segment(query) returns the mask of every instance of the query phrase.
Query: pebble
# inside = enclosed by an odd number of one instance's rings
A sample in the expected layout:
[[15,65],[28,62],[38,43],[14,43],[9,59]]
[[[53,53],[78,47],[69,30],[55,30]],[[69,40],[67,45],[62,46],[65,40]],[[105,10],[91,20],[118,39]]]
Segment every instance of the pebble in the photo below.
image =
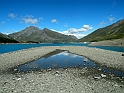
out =
[[114,87],[118,87],[117,83],[116,85],[115,83]]
[[22,79],[20,78],[17,79],[18,81]]
[[53,69],[49,68],[48,71],[51,71]]
[[108,77],[106,75],[102,74],[101,75],[102,78]]
[[59,71],[56,71],[56,74],[59,74]]
[[17,69],[14,69],[14,71],[17,71]]
[[94,75],[94,79],[101,79],[101,77],[95,76]]
[[121,55],[124,56],[124,54]]
[[101,71],[103,69],[99,68],[98,70]]

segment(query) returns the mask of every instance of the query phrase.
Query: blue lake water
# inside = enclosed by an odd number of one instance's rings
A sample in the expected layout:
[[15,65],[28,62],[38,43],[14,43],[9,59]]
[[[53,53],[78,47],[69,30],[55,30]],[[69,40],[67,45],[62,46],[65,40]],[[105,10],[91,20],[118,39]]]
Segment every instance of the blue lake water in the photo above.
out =
[[124,47],[111,46],[91,46],[93,47],[102,49],[109,50],[113,51],[124,52]]
[[67,68],[74,67],[85,68],[83,67],[92,68],[96,68],[101,69],[101,71],[105,72],[103,73],[108,73],[116,75],[114,76],[124,77],[124,73],[121,72],[117,70],[110,69],[106,67],[99,66],[92,61],[88,59],[85,57],[70,53],[67,51],[61,52],[57,52],[56,51],[52,52],[50,55],[50,53],[39,59],[25,64],[21,65],[16,68],[18,70],[16,71],[23,72],[28,71],[32,71],[44,69],[60,68]]
[[[24,49],[35,47],[46,46],[86,46],[89,44],[87,43],[66,43],[64,44],[0,44],[0,54],[10,52],[19,50]],[[116,51],[123,52],[124,52],[124,47],[120,47],[110,46],[92,46],[94,47],[103,49]]]

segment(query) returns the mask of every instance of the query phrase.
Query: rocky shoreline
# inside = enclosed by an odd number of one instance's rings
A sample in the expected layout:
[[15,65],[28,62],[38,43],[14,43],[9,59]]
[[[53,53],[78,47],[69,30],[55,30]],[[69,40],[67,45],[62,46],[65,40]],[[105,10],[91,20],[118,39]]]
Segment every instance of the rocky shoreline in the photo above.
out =
[[106,74],[97,69],[77,68],[69,68],[63,69],[65,68],[56,69],[52,69],[36,71],[32,71],[28,73],[21,73],[17,72],[13,73],[9,70],[21,64],[35,60],[51,52],[57,50],[55,49],[67,50],[72,53],[84,56],[101,65],[105,65],[113,68],[118,69],[124,72],[124,64],[123,59],[124,61],[124,56],[122,56],[123,52],[118,52],[93,48],[78,46],[49,46],[47,47],[42,47],[26,49],[18,51],[8,53],[0,54],[0,92],[3,93],[42,93],[92,93],[123,93],[124,91],[124,77],[115,77],[114,75],[110,74]]
[[117,46],[124,47],[124,38],[120,39],[110,40],[107,40],[95,42],[90,43],[89,46]]
[[88,58],[96,63],[117,69],[122,70],[124,73],[124,61],[123,63],[124,58],[123,54],[124,54],[123,52],[119,52],[106,50],[96,48],[92,48],[80,46],[46,46],[48,47],[43,47],[31,48],[17,51],[8,53],[0,54],[0,72],[1,72],[10,68],[12,68],[18,66],[18,65],[26,63],[37,59],[42,57],[47,54],[56,50],[57,49],[63,50],[67,50],[71,53],[77,54],[83,56],[87,57]]

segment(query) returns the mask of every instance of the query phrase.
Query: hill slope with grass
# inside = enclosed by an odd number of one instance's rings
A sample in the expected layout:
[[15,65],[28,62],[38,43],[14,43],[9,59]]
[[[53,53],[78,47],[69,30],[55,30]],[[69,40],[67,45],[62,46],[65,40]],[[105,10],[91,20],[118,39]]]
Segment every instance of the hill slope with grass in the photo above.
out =
[[106,40],[119,39],[123,38],[124,36],[124,19],[121,20],[113,24],[103,28],[101,28],[97,30],[96,30],[90,34],[78,40],[81,42],[94,42]]

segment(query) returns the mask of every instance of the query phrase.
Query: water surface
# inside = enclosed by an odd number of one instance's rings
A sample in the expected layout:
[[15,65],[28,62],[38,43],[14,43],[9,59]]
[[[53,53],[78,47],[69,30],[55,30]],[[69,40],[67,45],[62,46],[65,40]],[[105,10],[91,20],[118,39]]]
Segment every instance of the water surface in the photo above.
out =
[[120,52],[124,52],[124,47],[111,46],[91,46],[91,48],[98,48],[108,50]]
[[91,61],[89,60],[85,57],[80,56],[75,54],[72,54],[67,51],[66,51],[59,53],[61,51],[57,52],[55,51],[51,53],[46,55],[43,57],[35,61],[22,65],[17,68],[17,70],[22,71],[38,70],[42,69],[57,68],[62,68],[77,67],[86,67],[90,68],[95,67],[95,64]]
[[84,68],[84,67],[89,68],[93,68],[102,69],[100,70],[106,73],[113,74],[120,77],[124,77],[124,73],[123,73],[119,71],[114,69],[110,69],[104,66],[100,66],[96,64],[92,61],[88,59],[85,57],[70,53],[67,51],[58,50],[54,51],[37,60],[33,61],[29,63],[18,66],[17,71],[22,72],[28,71],[32,71],[44,69],[60,68],[68,68],[73,67]]
[[46,43],[43,43],[39,44],[0,44],[0,51],[1,55],[3,53],[11,52],[19,50],[31,48],[36,47],[49,46],[86,46],[89,44],[87,43],[60,43],[56,44],[48,43],[44,44]]
[[[5,53],[16,51],[18,50],[31,48],[35,47],[50,46],[85,46],[89,47],[88,44],[90,43],[62,43],[56,44],[48,43],[46,44],[0,44],[0,54]],[[94,47],[102,49],[116,51],[120,52],[124,52],[124,47],[120,47],[110,46],[89,46],[92,48],[93,47],[94,49]]]

